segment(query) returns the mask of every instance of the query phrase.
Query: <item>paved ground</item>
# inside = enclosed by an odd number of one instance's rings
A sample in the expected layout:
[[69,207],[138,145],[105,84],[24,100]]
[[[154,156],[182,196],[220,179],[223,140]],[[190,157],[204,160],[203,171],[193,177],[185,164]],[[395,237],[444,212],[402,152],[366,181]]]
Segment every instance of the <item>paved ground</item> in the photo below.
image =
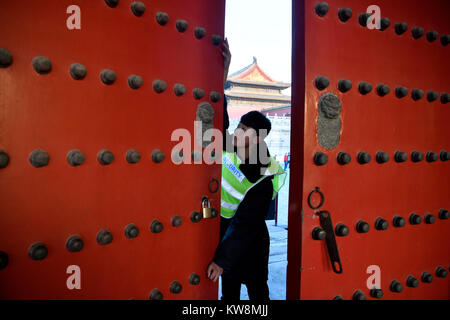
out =
[[[269,288],[269,292],[271,300],[286,300],[286,278],[287,256],[287,226],[288,206],[289,184],[289,168],[287,171],[288,174],[285,185],[279,192],[278,207],[278,222],[276,227],[274,220],[266,221],[270,236],[271,241],[269,263],[269,277],[268,282]],[[241,292],[241,300],[249,300],[245,285],[242,285]],[[219,284],[219,292],[221,292],[220,282]]]

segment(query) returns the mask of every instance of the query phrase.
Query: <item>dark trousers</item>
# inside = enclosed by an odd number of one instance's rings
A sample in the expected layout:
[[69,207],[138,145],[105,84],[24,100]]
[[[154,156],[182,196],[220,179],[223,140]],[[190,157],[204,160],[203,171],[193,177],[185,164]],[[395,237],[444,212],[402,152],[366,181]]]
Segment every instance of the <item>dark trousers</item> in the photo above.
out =
[[267,280],[263,278],[259,279],[255,279],[243,281],[240,281],[232,278],[222,274],[222,295],[221,300],[226,301],[236,301],[240,300],[241,285],[242,283],[246,285],[250,301],[269,301],[269,289],[267,284]]
[[[228,301],[236,301],[240,300],[240,294],[242,282],[246,285],[248,293],[250,300],[255,301],[266,301],[270,300],[269,295],[269,289],[267,283],[267,272],[262,276],[254,279],[243,281],[238,280],[229,276],[222,274],[222,295],[221,300]],[[221,216],[220,227],[220,238],[222,239],[227,229],[231,219],[226,219]]]

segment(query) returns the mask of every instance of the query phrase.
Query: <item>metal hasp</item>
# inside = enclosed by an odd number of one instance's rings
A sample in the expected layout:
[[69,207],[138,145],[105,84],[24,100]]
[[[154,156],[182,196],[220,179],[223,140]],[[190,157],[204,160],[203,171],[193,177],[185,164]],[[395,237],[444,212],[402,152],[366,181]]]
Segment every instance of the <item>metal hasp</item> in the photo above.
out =
[[340,274],[343,272],[342,265],[340,260],[339,255],[336,239],[330,213],[327,211],[320,211],[318,213],[320,220],[321,227],[323,228],[326,233],[326,238],[325,238],[332,267],[334,272]]

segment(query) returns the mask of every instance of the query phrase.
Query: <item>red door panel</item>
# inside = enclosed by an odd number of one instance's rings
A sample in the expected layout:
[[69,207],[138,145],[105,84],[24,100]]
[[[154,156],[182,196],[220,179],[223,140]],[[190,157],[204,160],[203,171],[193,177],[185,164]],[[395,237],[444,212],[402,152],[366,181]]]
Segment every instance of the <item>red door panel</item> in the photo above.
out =
[[[375,265],[380,267],[382,299],[449,299],[449,276],[439,277],[449,272],[450,258],[449,227],[448,212],[450,205],[448,183],[450,176],[449,160],[450,134],[448,127],[450,112],[448,101],[450,65],[450,48],[447,44],[450,32],[450,23],[446,16],[450,6],[447,1],[377,1],[382,17],[388,17],[391,25],[384,30],[370,30],[359,23],[359,16],[373,3],[361,1],[328,1],[326,5],[313,1],[293,1],[294,32],[293,57],[292,172],[289,217],[288,268],[287,299],[331,299],[339,295],[345,299],[352,299],[355,290],[361,290],[368,299],[373,299],[366,283],[371,274],[366,272],[369,266]],[[319,215],[324,209],[330,213],[334,229],[340,222],[349,228],[348,236],[335,236],[343,273],[333,272],[325,240],[314,240],[312,234],[314,228],[320,226]],[[315,210],[308,205],[308,196],[318,186],[325,197],[323,206]],[[351,17],[345,23],[338,17],[341,8],[351,8]],[[366,221],[371,229],[366,233],[359,233],[355,227],[360,220]],[[387,230],[376,230],[375,223],[378,218],[383,218],[388,224]],[[419,280],[417,288],[407,287],[406,278],[411,275]],[[380,150],[389,155],[389,161],[384,163],[377,162],[377,154]],[[346,164],[339,164],[338,157],[341,152],[348,154],[352,160]],[[404,287],[401,292],[390,291],[390,285],[395,279]],[[403,227],[394,227],[393,220],[396,215],[403,217],[406,223]],[[339,83],[344,78],[353,84],[348,91],[340,90]],[[422,282],[421,276],[426,270],[434,277],[431,283]],[[397,97],[396,87],[408,88],[407,96],[401,98]],[[410,224],[410,216],[414,213],[421,217],[421,224]],[[415,39],[412,34],[413,28],[423,28],[423,35]],[[323,165],[316,164],[314,158],[317,152],[323,153],[322,157]],[[428,91],[435,91],[439,95],[435,101],[428,100]],[[428,32],[433,30],[438,33],[437,40],[430,42]],[[364,157],[358,158],[360,151],[370,155],[370,162],[364,164]],[[382,84],[387,85],[391,91],[386,95],[377,87]],[[408,25],[406,32],[398,34],[401,28],[395,25],[402,22]],[[427,213],[433,215],[435,220],[432,225],[425,222]],[[313,208],[320,198],[316,192],[312,198]],[[361,82],[371,83],[371,88],[360,87]],[[323,105],[318,101],[332,94]],[[414,35],[420,35],[421,29],[415,29]],[[435,272],[440,265],[444,271]]]
[[[214,91],[222,92],[223,61],[218,47],[212,43],[212,35],[223,37],[224,1],[143,1],[146,11],[138,18],[131,9],[132,0],[109,1],[99,0],[60,1],[30,1],[25,3],[16,1],[0,1],[0,47],[12,54],[12,65],[0,67],[0,147],[9,157],[9,164],[0,170],[0,251],[7,255],[8,263],[0,272],[0,297],[4,299],[42,298],[63,299],[148,299],[151,291],[157,287],[165,299],[217,299],[217,285],[205,279],[205,269],[213,254],[218,240],[218,219],[204,219],[196,224],[190,220],[192,211],[201,212],[201,196],[209,196],[212,207],[219,208],[220,194],[214,181],[209,185],[212,178],[220,181],[220,165],[177,165],[171,161],[172,148],[179,142],[170,140],[174,129],[185,128],[193,134],[197,105],[208,100],[215,112],[214,127],[222,128],[222,101],[212,102],[209,94]],[[81,268],[81,289],[68,290],[66,268],[75,264]],[[66,20],[72,15],[65,10],[74,3],[81,9],[81,30],[68,30]],[[45,150],[49,157],[48,165],[38,168],[29,163],[30,154],[37,149]],[[51,72],[41,75],[33,69],[32,60],[38,56],[46,56],[51,62]],[[49,254],[42,260],[32,260],[28,253],[30,246],[38,241],[44,243]],[[85,244],[80,252],[68,252],[66,242],[71,235],[79,235]],[[81,165],[73,167],[67,161],[68,151],[78,148],[86,158]],[[83,64],[88,72],[83,80],[74,80],[68,69],[74,63]],[[96,158],[103,148],[114,154],[114,161],[108,165],[101,165]],[[113,236],[112,242],[106,245],[97,244],[97,233],[106,228]],[[117,78],[110,86],[102,82],[100,75],[103,69],[113,70]],[[131,240],[124,235],[124,228],[132,223],[139,227],[139,235]],[[132,165],[125,159],[130,148],[140,152],[140,161]],[[139,89],[132,89],[127,81],[130,75],[139,75],[143,81]],[[152,86],[157,78],[166,82],[166,90],[158,94]],[[152,160],[152,152],[157,149],[165,154],[164,161],[157,163]],[[164,227],[160,233],[152,233],[149,226],[158,219]],[[165,25],[157,23],[157,12],[165,12],[170,17]],[[183,84],[187,91],[179,97],[174,92],[174,84]],[[189,26],[183,33],[177,29],[177,20],[185,20]],[[198,101],[193,95],[194,87],[204,90],[204,97]],[[182,288],[179,293],[170,292],[172,281],[178,281]],[[182,218],[181,227],[171,226],[174,215]],[[200,284],[191,284],[189,280],[193,272],[199,276]],[[194,35],[198,26],[206,31],[201,40]],[[107,3],[119,3],[114,8]]]

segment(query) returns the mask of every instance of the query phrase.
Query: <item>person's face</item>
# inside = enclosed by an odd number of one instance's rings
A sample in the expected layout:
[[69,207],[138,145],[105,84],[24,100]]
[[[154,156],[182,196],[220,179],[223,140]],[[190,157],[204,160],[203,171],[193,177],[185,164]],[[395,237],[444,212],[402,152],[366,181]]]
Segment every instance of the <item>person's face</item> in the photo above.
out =
[[245,125],[241,123],[240,122],[234,133],[234,145],[237,147],[249,147],[251,143],[256,143],[257,141],[256,131],[252,128]]

